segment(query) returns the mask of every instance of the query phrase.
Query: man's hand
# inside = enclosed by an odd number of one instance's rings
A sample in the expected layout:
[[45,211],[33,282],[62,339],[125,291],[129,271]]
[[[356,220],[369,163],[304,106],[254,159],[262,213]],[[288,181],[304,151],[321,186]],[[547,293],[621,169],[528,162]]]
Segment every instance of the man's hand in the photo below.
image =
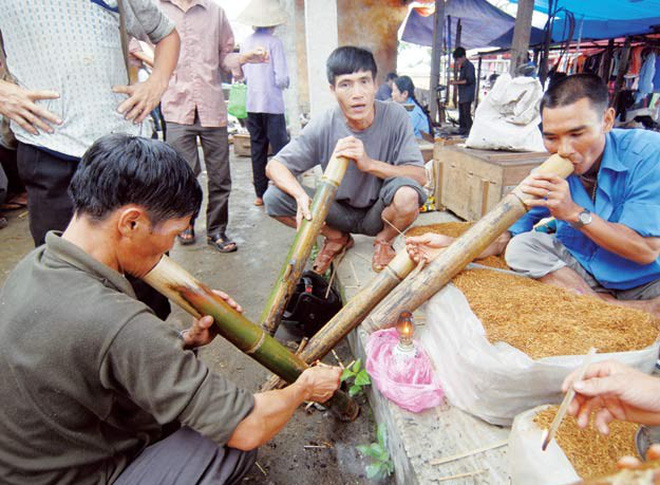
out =
[[594,364],[587,369],[584,379],[579,382],[575,382],[579,370],[572,373],[565,379],[562,388],[565,393],[571,386],[577,393],[569,408],[569,413],[577,417],[578,425],[583,428],[589,424],[589,417],[592,412],[596,412],[595,421],[597,429],[603,434],[609,433],[609,423],[615,419],[650,425],[660,424],[660,379],[650,376],[616,361],[608,361]]
[[362,141],[352,136],[350,136],[338,140],[332,157],[337,157],[342,156],[353,160],[360,171],[367,173],[369,173],[372,167],[373,160],[366,154]]
[[137,124],[141,123],[159,103],[162,96],[167,87],[167,82],[159,81],[152,76],[147,81],[138,83],[134,85],[125,85],[115,86],[112,88],[113,92],[118,93],[125,94],[130,97],[120,104],[117,110],[120,114],[124,114],[124,118]]
[[50,124],[60,125],[63,121],[57,116],[35,103],[36,101],[50,99],[58,99],[60,95],[56,92],[48,90],[27,90],[15,84],[0,80],[0,114],[17,123],[25,130],[34,135],[39,135],[39,130],[49,133],[55,132]]
[[303,218],[309,221],[313,220],[310,208],[312,200],[307,194],[304,190],[302,193],[295,198],[297,204],[296,223],[296,229],[299,229],[302,222]]
[[521,184],[521,190],[525,193],[539,198],[525,203],[530,206],[536,206],[547,207],[551,214],[556,219],[571,222],[576,221],[578,214],[583,210],[572,199],[568,182],[564,179],[554,174],[539,174],[531,173]]
[[[213,317],[209,316],[205,316],[199,319],[193,319],[193,323],[191,327],[181,332],[181,335],[185,343],[185,348],[190,349],[204,346],[212,342],[218,333],[217,328],[213,325],[214,321]],[[227,302],[233,308],[241,314],[243,310],[242,307],[224,292],[213,289],[213,292]]]
[[443,249],[452,244],[455,239],[451,237],[434,233],[427,233],[420,236],[407,237],[405,240],[406,248],[411,259],[417,263],[421,260],[428,262],[434,259]]
[[324,365],[319,365],[306,369],[293,384],[302,387],[306,401],[324,402],[328,400],[340,386],[340,377],[343,369],[336,367],[332,367]]
[[265,63],[269,62],[269,53],[264,47],[258,47],[246,53],[240,54],[240,64],[243,65],[249,63]]

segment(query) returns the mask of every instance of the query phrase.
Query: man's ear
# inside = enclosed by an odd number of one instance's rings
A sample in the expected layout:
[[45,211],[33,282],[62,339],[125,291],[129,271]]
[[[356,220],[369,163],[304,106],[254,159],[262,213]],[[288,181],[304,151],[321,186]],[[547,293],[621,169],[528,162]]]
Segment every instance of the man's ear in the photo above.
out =
[[603,132],[606,133],[610,132],[613,128],[616,115],[614,108],[608,107],[603,116]]
[[132,238],[147,222],[146,214],[145,211],[137,207],[130,206],[121,209],[117,221],[117,226],[118,230],[123,237]]
[[335,92],[335,88],[334,84],[329,84],[329,87],[330,91],[334,94],[332,95],[336,94]]

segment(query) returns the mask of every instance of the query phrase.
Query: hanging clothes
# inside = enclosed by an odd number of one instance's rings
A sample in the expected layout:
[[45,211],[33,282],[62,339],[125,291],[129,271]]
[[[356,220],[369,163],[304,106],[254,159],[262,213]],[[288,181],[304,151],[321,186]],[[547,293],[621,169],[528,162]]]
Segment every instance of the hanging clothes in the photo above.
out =
[[636,102],[639,102],[654,90],[653,85],[653,80],[655,76],[656,64],[656,54],[652,50],[646,57],[641,68],[639,76],[638,92],[636,98]]
[[654,77],[653,78],[653,92],[660,92],[660,56],[656,56],[655,73]]
[[639,75],[642,65],[642,52],[645,46],[637,46],[631,50],[629,67],[628,72],[629,75]]

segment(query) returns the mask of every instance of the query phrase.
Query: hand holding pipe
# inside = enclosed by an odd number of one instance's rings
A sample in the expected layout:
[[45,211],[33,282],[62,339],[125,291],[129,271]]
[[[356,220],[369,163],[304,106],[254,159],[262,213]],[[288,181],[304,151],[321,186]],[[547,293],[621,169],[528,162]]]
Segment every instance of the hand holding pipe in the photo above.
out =
[[[527,211],[525,203],[536,197],[523,193],[519,185],[508,194],[490,211],[443,251],[420,272],[406,279],[400,284],[381,302],[363,323],[365,329],[369,332],[393,326],[402,310],[414,311],[442,288]],[[570,161],[555,154],[550,157],[536,169],[536,173],[552,173],[566,179],[573,171],[573,166]]]
[[[220,334],[240,350],[289,383],[293,383],[308,366],[302,359],[292,353],[275,339],[234,309],[210,289],[197,280],[184,269],[164,254],[159,263],[142,279],[158,291],[181,306],[186,311],[198,318],[204,315],[212,316]],[[343,420],[355,420],[360,410],[354,401],[341,391],[337,391],[328,403],[332,411]]]

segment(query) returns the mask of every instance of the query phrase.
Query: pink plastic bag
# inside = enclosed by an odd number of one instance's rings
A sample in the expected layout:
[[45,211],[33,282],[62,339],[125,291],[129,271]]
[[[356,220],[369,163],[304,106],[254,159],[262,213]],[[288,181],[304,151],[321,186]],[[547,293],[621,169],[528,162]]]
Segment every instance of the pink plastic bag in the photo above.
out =
[[393,352],[399,340],[396,328],[392,328],[375,332],[370,335],[366,347],[367,358],[366,367],[367,371],[380,392],[397,405],[412,412],[420,412],[426,409],[437,406],[442,403],[444,394],[439,381],[435,376],[429,359],[421,346],[416,343],[417,355],[408,359],[399,359]]

